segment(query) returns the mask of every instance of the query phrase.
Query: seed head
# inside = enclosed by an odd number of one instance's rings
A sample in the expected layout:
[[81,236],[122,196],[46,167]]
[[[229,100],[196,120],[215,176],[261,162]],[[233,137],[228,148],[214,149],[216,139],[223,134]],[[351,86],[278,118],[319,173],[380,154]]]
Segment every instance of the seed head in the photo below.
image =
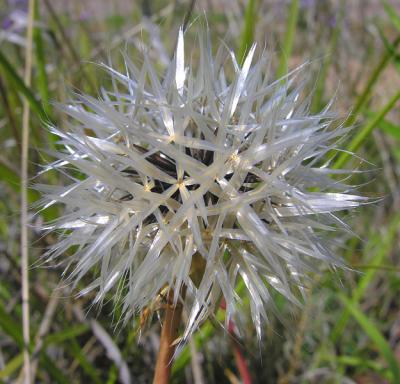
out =
[[[333,170],[324,159],[328,151],[334,150],[348,129],[331,123],[337,118],[329,107],[314,116],[309,113],[309,97],[301,97],[304,89],[306,66],[299,67],[282,79],[271,81],[268,74],[269,58],[263,51],[256,56],[256,44],[251,47],[241,68],[232,51],[221,45],[214,57],[206,33],[200,33],[197,49],[199,53],[197,64],[185,60],[184,33],[180,28],[175,54],[163,75],[159,76],[147,53],[143,51],[143,63],[139,68],[125,55],[126,73],[121,73],[103,64],[112,79],[113,90],[102,89],[100,99],[77,94],[74,101],[60,108],[69,116],[66,130],[49,127],[59,138],[60,151],[54,154],[57,160],[43,170],[56,170],[68,178],[68,184],[61,186],[38,185],[44,196],[42,202],[44,208],[60,202],[65,208],[65,213],[45,228],[58,233],[58,242],[46,252],[45,258],[67,260],[66,275],[76,283],[86,275],[94,276],[91,283],[80,294],[95,292],[94,303],[100,303],[110,294],[121,306],[125,321],[152,306],[161,293],[168,289],[175,303],[180,300],[188,314],[185,338],[205,319],[218,309],[221,299],[225,299],[227,321],[236,314],[239,298],[234,289],[241,280],[249,298],[252,319],[259,336],[271,302],[271,290],[275,289],[295,304],[302,292],[306,275],[320,262],[335,266],[342,263],[331,251],[322,233],[346,226],[337,216],[337,212],[357,207],[365,198],[349,193],[351,188],[331,176],[348,172]],[[185,298],[180,293],[183,285],[186,291]]]

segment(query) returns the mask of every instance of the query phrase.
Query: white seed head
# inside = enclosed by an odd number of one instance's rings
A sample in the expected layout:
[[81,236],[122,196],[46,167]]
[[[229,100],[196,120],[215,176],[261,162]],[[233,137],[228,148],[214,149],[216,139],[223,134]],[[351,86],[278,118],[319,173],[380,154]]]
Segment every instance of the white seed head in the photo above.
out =
[[[283,79],[271,81],[268,75],[268,57],[263,51],[256,60],[256,45],[252,46],[241,68],[237,62],[234,53],[222,45],[214,57],[205,32],[200,34],[198,45],[199,58],[196,65],[184,60],[184,34],[181,28],[175,54],[163,76],[159,76],[145,51],[142,66],[138,67],[125,55],[126,73],[121,73],[104,64],[113,82],[113,90],[102,89],[101,100],[78,94],[75,101],[61,108],[69,117],[66,130],[50,127],[51,131],[59,137],[60,151],[54,154],[57,160],[43,170],[57,170],[68,177],[69,183],[63,186],[37,185],[44,196],[41,203],[45,208],[57,203],[65,205],[65,213],[45,229],[57,231],[59,239],[44,256],[51,260],[58,258],[68,260],[67,276],[76,283],[86,275],[96,277],[81,293],[96,292],[95,302],[100,304],[107,295],[112,295],[121,306],[125,321],[150,306],[167,286],[176,301],[181,300],[188,315],[184,339],[204,320],[218,309],[221,298],[225,299],[227,320],[236,314],[239,298],[235,291],[238,282],[242,280],[250,302],[252,318],[259,336],[271,302],[271,288],[276,290],[296,304],[308,271],[314,271],[317,261],[339,266],[342,262],[333,255],[321,232],[345,226],[336,213],[358,206],[366,199],[350,192],[349,187],[331,177],[335,174],[348,172],[330,169],[323,159],[347,133],[347,128],[331,126],[336,116],[328,108],[316,115],[309,114],[309,98],[300,97],[304,89],[305,66],[298,68]],[[182,286],[186,287],[186,297],[180,295]]]

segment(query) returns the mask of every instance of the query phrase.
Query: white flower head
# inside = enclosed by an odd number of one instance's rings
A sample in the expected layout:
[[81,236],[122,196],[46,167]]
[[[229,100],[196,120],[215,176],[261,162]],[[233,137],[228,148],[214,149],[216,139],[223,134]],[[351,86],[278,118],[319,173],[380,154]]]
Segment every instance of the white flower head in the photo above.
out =
[[[126,72],[121,73],[105,65],[113,84],[113,90],[102,90],[100,99],[77,94],[75,102],[61,108],[69,117],[66,131],[51,127],[62,148],[56,155],[57,160],[43,171],[54,169],[69,177],[67,186],[36,186],[45,195],[41,203],[46,208],[58,202],[65,206],[65,213],[45,229],[58,231],[59,239],[44,256],[50,260],[62,257],[69,261],[67,275],[76,282],[86,275],[96,277],[81,294],[95,291],[95,303],[101,303],[107,295],[112,295],[121,306],[125,321],[149,307],[160,293],[168,289],[175,302],[181,300],[188,315],[184,339],[220,306],[221,297],[225,299],[227,320],[235,315],[239,298],[234,289],[241,280],[249,297],[252,318],[259,336],[271,302],[271,290],[275,289],[296,304],[307,274],[320,261],[334,266],[342,263],[332,253],[321,235],[323,231],[345,226],[336,212],[359,206],[365,198],[349,193],[350,188],[331,176],[345,171],[335,171],[322,161],[347,132],[347,128],[331,126],[336,116],[327,109],[316,115],[309,114],[309,98],[300,98],[306,81],[295,82],[304,75],[304,65],[282,79],[271,82],[268,75],[269,59],[264,52],[258,53],[254,44],[240,67],[233,52],[222,45],[214,57],[206,33],[200,33],[197,49],[199,58],[196,66],[185,57],[183,29],[180,29],[175,54],[163,76],[158,75],[146,52],[143,53],[143,63],[139,68],[125,55]],[[187,295],[180,295],[184,285]]]

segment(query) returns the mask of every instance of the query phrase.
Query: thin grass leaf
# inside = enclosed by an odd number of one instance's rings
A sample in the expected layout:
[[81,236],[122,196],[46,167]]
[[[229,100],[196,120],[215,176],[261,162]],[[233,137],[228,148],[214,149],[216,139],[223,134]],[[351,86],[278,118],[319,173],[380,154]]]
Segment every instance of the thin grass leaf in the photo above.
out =
[[387,120],[383,119],[380,124],[380,128],[386,133],[399,140],[400,140],[400,125],[397,125]]
[[[16,174],[14,170],[9,167],[0,161],[0,179],[7,184],[7,186],[14,190],[16,192],[20,192],[20,177]],[[30,203],[34,202],[39,198],[39,194],[36,190],[28,189],[28,198]],[[50,219],[55,216],[54,210],[49,216],[45,211],[43,215],[46,215],[46,219]]]
[[240,47],[238,55],[239,64],[243,66],[243,64],[248,52],[252,45],[254,40],[254,34],[255,28],[257,21],[257,10],[258,0],[248,0],[247,6],[245,11],[244,22],[241,39]]
[[392,55],[392,61],[396,69],[400,72],[400,53],[398,53],[396,47],[393,46],[393,45],[388,39],[385,35],[385,34],[382,27],[378,25],[378,29],[379,35],[387,51],[391,53]]
[[0,372],[0,379],[6,379],[13,375],[22,365],[23,361],[23,354],[21,353],[9,360],[2,370]]
[[40,363],[43,369],[49,374],[53,381],[51,382],[62,384],[70,384],[71,382],[70,378],[66,377],[63,372],[59,369],[55,363],[46,353],[42,353],[41,356]]
[[[34,50],[36,58],[37,74],[37,81],[38,89],[43,105],[43,109],[46,114],[49,114],[49,91],[47,74],[46,69],[46,61],[43,43],[42,33],[42,29],[35,25],[33,32],[33,38],[35,45],[35,50]],[[39,21],[40,15],[39,5],[39,1],[35,1],[35,20]]]
[[12,338],[17,345],[21,348],[23,347],[23,340],[22,336],[21,323],[16,321],[15,320],[14,318],[7,313],[1,302],[0,304],[0,328],[2,328],[4,332]]
[[355,269],[374,269],[384,271],[400,272],[400,268],[390,265],[382,265],[356,264],[352,264],[351,267]]
[[56,344],[61,344],[66,341],[75,338],[84,334],[89,331],[90,327],[86,324],[80,324],[61,330],[63,331],[56,332],[49,335],[45,338],[44,343],[47,347],[47,345]]
[[11,188],[15,191],[19,191],[20,189],[20,182],[19,177],[12,168],[11,170],[10,167],[2,162],[0,162],[0,176],[2,181],[3,181]]
[[[46,336],[44,343],[43,351],[48,346],[53,344],[62,345],[67,348],[69,352],[79,363],[84,372],[92,379],[94,383],[99,383],[101,382],[97,371],[87,359],[80,346],[76,338],[84,334],[90,330],[89,324],[80,324]],[[63,379],[62,373],[52,362],[45,358],[43,361],[51,370],[52,374],[58,378],[59,382],[64,382]]]
[[[385,258],[389,253],[392,248],[395,241],[398,228],[400,221],[400,216],[399,214],[393,217],[388,226],[387,232],[383,238],[379,233],[374,235],[365,249],[365,253],[369,252],[371,249],[376,248],[376,252],[370,261],[371,265],[377,266],[381,265]],[[352,299],[354,303],[358,303],[364,295],[369,285],[379,270],[376,268],[371,268],[366,271],[361,278],[357,286],[353,292]],[[337,321],[335,327],[331,333],[331,340],[334,344],[343,332],[348,321],[350,315],[349,311],[344,311],[341,316]]]
[[297,24],[299,11],[300,1],[298,0],[292,0],[289,8],[289,12],[288,19],[286,25],[286,31],[283,43],[279,64],[277,71],[277,77],[279,78],[283,76],[287,72],[288,66],[288,59],[291,57],[293,45]]
[[[11,297],[11,291],[9,287],[8,288],[8,284],[4,283],[5,284],[0,285],[0,300],[8,301]],[[4,213],[6,211],[5,208],[5,204],[2,202],[0,202],[0,206]],[[3,232],[6,233],[6,231]],[[7,229],[8,231],[8,226]]]
[[[21,326],[21,322],[17,321],[6,312],[2,304],[0,302],[0,326],[6,334],[10,336],[19,347],[22,351],[23,347],[23,340]],[[45,353],[41,353],[41,365],[45,367],[46,371],[52,376],[56,383],[62,383],[69,384],[70,382],[56,366],[49,356]],[[23,361],[23,353],[21,353],[12,359],[0,373],[0,378],[3,378],[7,376],[12,374],[13,369],[18,369],[22,365]]]
[[400,30],[400,14],[398,14],[394,7],[386,0],[382,0],[383,6],[391,22],[396,28],[399,32]]
[[93,383],[100,384],[102,383],[99,373],[94,367],[92,363],[88,360],[85,353],[75,338],[74,338],[67,344],[67,348],[71,354],[79,363],[84,372],[90,377]]
[[362,93],[358,97],[354,107],[351,114],[346,121],[346,126],[352,126],[355,122],[359,114],[365,106],[370,98],[373,89],[381,74],[386,67],[390,62],[393,56],[395,51],[400,43],[400,34],[393,42],[391,45],[393,49],[387,51],[382,57],[380,61],[377,65],[372,72]]
[[344,295],[340,293],[338,296],[341,301],[349,312],[363,329],[368,336],[374,343],[379,350],[382,356],[386,361],[393,375],[394,383],[400,383],[400,369],[398,363],[390,346],[382,334],[372,321],[361,311],[357,304],[356,304]]
[[382,373],[387,369],[380,364],[374,361],[355,356],[343,355],[337,358],[338,361],[343,364],[348,366],[357,367],[369,368],[372,369],[377,372]]
[[0,68],[5,72],[3,72],[6,76],[13,84],[18,92],[20,92],[27,99],[32,110],[41,120],[46,121],[48,120],[47,116],[42,106],[35,97],[31,90],[26,86],[23,80],[14,69],[10,62],[9,62],[4,54],[0,51]]
[[0,75],[0,95],[2,107],[4,111],[6,117],[7,117],[10,129],[10,132],[14,138],[14,139],[19,150],[21,150],[21,139],[18,125],[15,110],[11,104],[10,95],[4,84],[2,77]]
[[398,91],[381,110],[379,113],[375,114],[375,117],[370,120],[356,135],[351,141],[347,148],[348,152],[342,152],[334,163],[333,166],[334,169],[338,169],[342,168],[351,157],[351,152],[356,152],[361,146],[364,142],[369,136],[373,130],[375,128],[379,125],[386,115],[396,104],[399,99],[400,101],[400,91]]

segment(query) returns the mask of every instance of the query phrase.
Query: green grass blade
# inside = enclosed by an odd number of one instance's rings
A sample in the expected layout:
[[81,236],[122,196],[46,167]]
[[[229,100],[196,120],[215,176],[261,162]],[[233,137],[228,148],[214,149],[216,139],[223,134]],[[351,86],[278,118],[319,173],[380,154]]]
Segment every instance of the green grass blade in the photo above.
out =
[[393,6],[390,5],[387,0],[382,0],[383,6],[392,24],[400,31],[400,16],[393,7]]
[[76,339],[72,339],[71,342],[68,347],[69,351],[73,356],[79,363],[84,372],[90,377],[92,381],[91,380],[92,383],[101,384],[102,382],[98,373],[94,366],[87,360],[86,356]]
[[67,378],[64,374],[57,366],[49,356],[45,353],[44,352],[41,356],[40,363],[43,368],[45,368],[46,372],[49,374],[52,379],[52,381],[51,382],[63,384],[71,384],[71,380]]
[[27,99],[32,110],[38,115],[41,120],[48,120],[45,112],[42,106],[35,97],[29,88],[27,88],[24,82],[7,59],[0,49],[0,67],[5,75],[13,84],[18,92],[20,92]]
[[89,326],[86,324],[79,324],[63,330],[49,335],[45,338],[45,345],[55,344],[59,344],[72,339],[85,333],[89,330]]
[[8,314],[2,304],[1,302],[0,305],[0,328],[13,339],[16,344],[21,348],[23,347],[23,342],[21,324],[20,322],[16,321]]
[[374,269],[378,270],[383,271],[400,272],[400,267],[396,267],[392,265],[382,265],[364,264],[352,264],[351,266],[352,268],[361,270]]
[[[12,188],[15,192],[19,192],[20,190],[20,179],[16,172],[0,160],[0,179],[6,183],[8,187]],[[39,198],[39,193],[33,189],[29,189],[28,192],[28,198],[30,203],[34,202],[35,201]]]
[[0,372],[0,379],[6,379],[13,375],[13,373],[19,369],[22,365],[23,361],[23,355],[24,354],[20,353],[7,362],[7,363],[4,367]]
[[341,364],[354,367],[361,367],[371,369],[382,374],[384,373],[385,369],[382,365],[376,362],[356,356],[342,355],[337,358],[337,359]]
[[382,28],[378,26],[378,29],[379,35],[388,53],[391,54],[393,59],[399,58],[400,53],[397,53],[397,49],[396,48],[389,40],[386,36]]
[[397,125],[387,120],[385,120],[383,119],[380,123],[380,127],[382,130],[384,132],[390,135],[394,138],[398,140],[400,140],[400,125]]
[[281,77],[287,72],[288,64],[288,60],[292,53],[294,38],[297,25],[299,10],[300,0],[292,0],[289,9],[289,13],[287,22],[286,27],[286,31],[283,43],[279,64],[277,71],[277,78]]
[[393,375],[394,383],[400,383],[400,369],[393,352],[390,346],[382,334],[379,330],[373,323],[360,309],[357,304],[356,304],[342,294],[338,294],[340,299],[350,313],[358,323],[362,327],[364,331],[368,336],[374,343],[379,350],[381,354],[385,359]]
[[[78,361],[80,366],[87,375],[91,378],[93,383],[100,383],[100,379],[96,369],[92,365],[87,359],[80,346],[76,339],[76,337],[80,336],[89,331],[90,329],[89,325],[85,324],[78,324],[47,336],[44,341],[44,345],[47,346],[53,344],[58,344],[66,346],[70,354]],[[68,342],[67,345],[62,343]]]
[[[46,114],[49,114],[49,94],[48,81],[46,69],[46,62],[43,43],[42,34],[42,30],[37,26],[35,26],[33,32],[33,38],[35,45],[35,51],[37,70],[37,78],[38,90],[43,104],[43,108]],[[40,14],[39,9],[39,3],[37,0],[35,3],[35,20],[39,21]]]
[[248,0],[248,2],[245,13],[243,29],[242,34],[240,47],[238,55],[238,60],[241,66],[242,65],[249,49],[254,41],[254,32],[256,24],[257,12],[257,6],[258,0]]
[[385,34],[382,27],[378,26],[378,29],[379,35],[388,53],[389,52],[392,56],[392,61],[396,69],[400,72],[400,53],[398,53],[396,47],[393,46],[393,45],[388,39],[385,35]]
[[372,72],[363,91],[357,99],[353,110],[351,114],[346,121],[346,126],[352,126],[355,122],[359,114],[368,101],[371,95],[372,90],[378,79],[380,75],[389,63],[395,52],[400,43],[400,34],[394,41],[391,45],[393,48],[393,50],[387,50],[385,54]]
[[[0,328],[7,334],[11,337],[21,350],[23,349],[23,340],[22,335],[21,322],[17,321],[6,312],[1,302],[0,304]],[[46,353],[42,353],[41,356],[40,362],[46,370],[52,377],[56,383],[62,383],[69,384],[70,382],[62,373],[51,359]],[[9,363],[1,372],[5,374],[8,372],[3,372],[7,369],[9,373],[12,368],[18,369],[17,365],[19,361],[16,359],[12,359]],[[22,365],[23,359],[23,355],[21,352],[21,360],[20,365]]]
[[20,182],[19,177],[15,172],[15,171],[8,166],[9,165],[2,162],[0,162],[0,174],[1,180],[5,182],[10,187],[15,191],[19,191],[20,189]]
[[[383,238],[380,234],[374,234],[366,247],[366,251],[369,252],[375,247],[376,251],[371,260],[371,264],[377,266],[381,265],[384,260],[386,255],[388,255],[392,248],[395,240],[400,221],[400,214],[397,214],[390,222],[388,226],[387,231]],[[353,302],[357,303],[361,300],[373,278],[374,278],[379,269],[370,268],[364,273],[353,292],[352,297]],[[341,316],[337,321],[335,326],[331,334],[331,340],[334,344],[343,332],[349,318],[350,314],[348,311],[344,311]]]
[[[370,122],[366,124],[362,130],[357,133],[350,143],[347,148],[348,151],[353,152],[357,151],[366,139],[371,133],[375,127],[379,125],[386,115],[395,105],[400,98],[400,90],[394,95],[393,95],[389,102],[382,108],[380,112],[375,115],[370,121]],[[342,152],[334,163],[333,166],[334,169],[338,169],[342,168],[352,155],[346,152]]]

